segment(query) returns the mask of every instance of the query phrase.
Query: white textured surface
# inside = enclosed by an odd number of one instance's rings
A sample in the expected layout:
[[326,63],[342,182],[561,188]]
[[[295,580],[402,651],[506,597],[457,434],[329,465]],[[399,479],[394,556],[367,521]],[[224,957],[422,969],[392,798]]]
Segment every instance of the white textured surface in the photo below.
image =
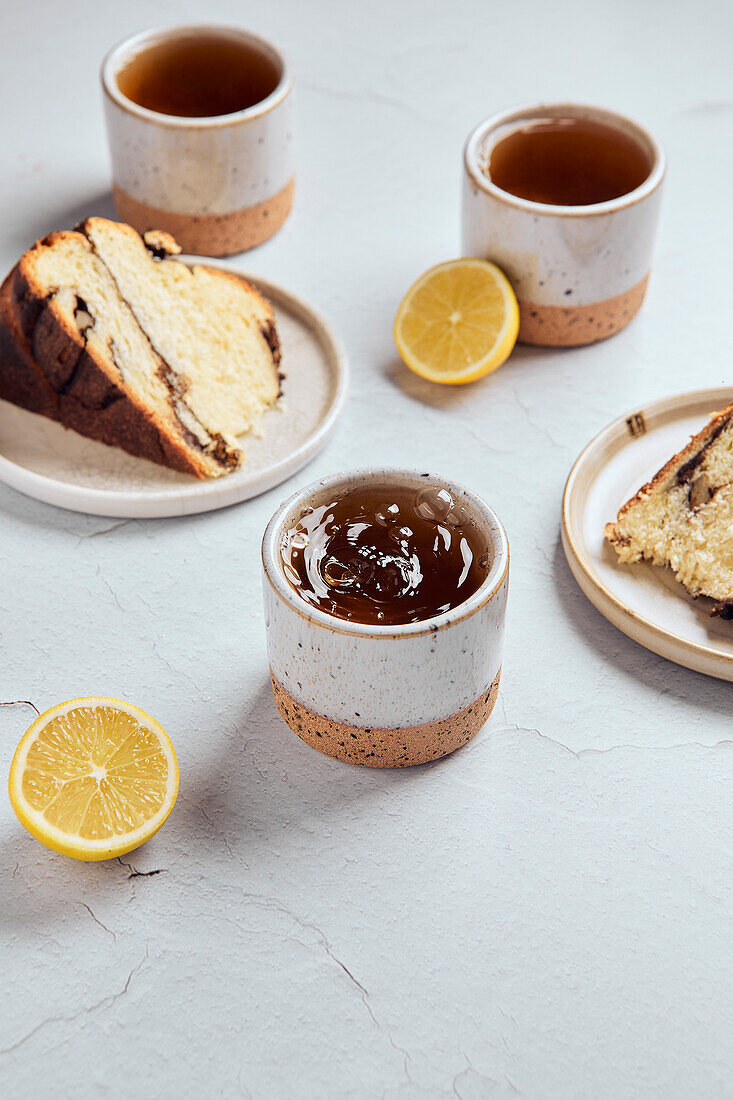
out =
[[[570,464],[590,436],[622,410],[670,392],[732,381],[729,324],[733,12],[723,3],[609,4],[385,3],[283,2],[258,10],[212,0],[207,9],[221,19],[251,19],[290,50],[298,78],[298,188],[294,213],[278,236],[242,263],[320,305],[341,330],[355,369],[352,396],[339,431],[302,480],[362,462],[434,465],[486,495],[509,529],[512,577],[501,697],[486,732],[452,759],[413,771],[389,773],[350,769],[302,747],[277,717],[268,689],[258,558],[259,537],[272,510],[299,480],[237,508],[187,519],[118,523],[61,512],[0,488],[0,700],[29,699],[41,706],[95,690],[129,697],[165,724],[180,751],[182,782],[178,805],[161,834],[128,861],[153,877],[133,879],[121,864],[82,867],[46,852],[18,827],[6,802],[0,803],[0,928],[3,974],[0,1027],[2,1093],[14,1097],[207,1097],[509,1100],[517,1096],[556,1100],[716,1100],[733,1095],[731,912],[731,687],[666,663],[625,638],[596,613],[571,579],[559,545],[559,501]],[[654,275],[641,317],[608,343],[567,353],[520,350],[500,372],[471,389],[443,392],[406,375],[395,359],[389,328],[398,299],[425,266],[458,254],[461,144],[474,123],[497,107],[541,96],[593,99],[635,115],[661,136],[671,157]],[[37,234],[111,207],[96,66],[108,45],[139,26],[202,16],[199,2],[47,3],[32,7],[4,5],[0,76],[6,106],[0,167],[5,267]],[[24,706],[0,709],[1,771],[33,712]]]

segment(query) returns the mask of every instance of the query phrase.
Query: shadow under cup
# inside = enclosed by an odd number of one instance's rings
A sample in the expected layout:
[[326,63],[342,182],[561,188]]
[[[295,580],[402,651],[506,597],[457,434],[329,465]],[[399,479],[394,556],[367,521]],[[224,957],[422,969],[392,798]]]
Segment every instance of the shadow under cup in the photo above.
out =
[[[569,103],[528,105],[499,113],[483,121],[471,134],[465,146],[462,216],[462,253],[490,260],[503,268],[515,289],[520,309],[519,341],[544,346],[576,346],[603,340],[624,328],[639,311],[647,289],[666,164],[664,149],[648,131],[627,117],[598,107]],[[646,177],[635,189],[612,199],[583,205],[557,205],[525,199],[497,186],[491,177],[491,155],[496,146],[515,131],[555,120],[572,120],[610,129],[637,147],[649,165]]]
[[[485,502],[463,487],[444,478],[407,469],[371,468],[328,477],[303,489],[286,501],[270,520],[262,542],[263,581],[268,653],[273,691],[282,718],[301,739],[323,753],[351,763],[381,767],[401,767],[434,760],[458,749],[481,729],[493,709],[499,689],[509,568],[508,540],[502,524]],[[489,554],[489,572],[482,584],[465,602],[424,621],[399,625],[368,625],[337,618],[305,602],[285,577],[281,553],[284,534],[298,521],[307,507],[326,503],[352,488],[366,489],[371,485],[424,489],[427,484],[446,489],[467,509],[471,522]]]
[[[254,247],[274,235],[286,219],[292,206],[294,183],[293,107],[292,80],[284,55],[269,42],[240,28],[215,25],[199,25],[147,31],[129,38],[111,50],[103,62],[101,74],[106,122],[112,163],[113,193],[119,216],[142,234],[151,228],[168,231],[187,253],[222,257]],[[251,58],[272,73],[270,88],[261,100],[233,113],[194,117],[151,110],[123,92],[124,73],[154,51],[188,49],[194,54],[198,44],[213,41]]]

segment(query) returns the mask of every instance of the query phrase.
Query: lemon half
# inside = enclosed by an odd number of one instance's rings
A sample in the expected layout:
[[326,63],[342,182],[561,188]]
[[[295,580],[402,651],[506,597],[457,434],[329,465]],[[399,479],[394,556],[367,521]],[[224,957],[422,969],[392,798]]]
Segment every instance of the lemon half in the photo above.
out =
[[141,709],[123,701],[104,697],[85,697],[63,702],[40,715],[25,733],[14,754],[9,777],[9,795],[12,807],[23,826],[40,842],[55,851],[87,862],[121,856],[148,840],[158,831],[172,810],[178,792],[179,772],[174,746],[161,726]]
[[483,377],[504,363],[515,345],[519,327],[519,309],[515,294],[506,276],[496,265],[484,260],[468,258],[447,262],[430,269],[412,286],[399,307],[394,326],[394,337],[400,356],[409,368],[424,378],[440,383],[457,384],[471,382]]

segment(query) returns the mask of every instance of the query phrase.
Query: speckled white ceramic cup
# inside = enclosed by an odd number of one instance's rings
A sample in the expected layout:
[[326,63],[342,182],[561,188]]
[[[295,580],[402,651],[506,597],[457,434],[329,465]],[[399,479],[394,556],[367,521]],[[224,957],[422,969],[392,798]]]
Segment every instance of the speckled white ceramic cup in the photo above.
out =
[[[413,470],[382,467],[340,473],[311,484],[290,497],[273,516],[263,537],[262,554],[268,653],[275,700],[283,718],[299,737],[320,751],[348,762],[381,767],[398,767],[422,763],[446,755],[467,742],[483,726],[495,704],[499,686],[508,584],[509,554],[506,532],[498,518],[483,500],[460,485],[436,475]],[[366,625],[337,618],[305,602],[285,577],[281,552],[284,537],[308,507],[323,504],[351,488],[370,486],[444,487],[468,510],[480,544],[489,552],[490,570],[481,587],[461,605],[424,621],[402,625]]]
[[[186,253],[225,256],[251,248],[272,236],[286,220],[292,204],[294,173],[292,79],[285,57],[275,46],[258,36],[237,27],[209,24],[149,30],[135,35],[113,48],[103,62],[101,76],[112,166],[114,199],[120,217],[142,233],[155,227],[172,233]],[[277,86],[264,100],[241,112],[211,117],[189,118],[160,114],[140,106],[121,93],[116,77],[131,57],[162,41],[205,34],[242,41],[272,61],[279,76]]]
[[[465,145],[462,227],[463,254],[489,259],[502,267],[513,284],[520,306],[519,340],[528,344],[564,346],[587,344],[606,338],[624,328],[638,312],[646,292],[657,225],[666,162],[663,148],[648,131],[624,116],[598,107],[569,103],[525,105],[490,116],[473,131]],[[650,162],[649,176],[635,191],[606,202],[582,206],[563,206],[533,202],[504,191],[491,182],[488,165],[494,145],[524,124],[556,118],[584,118],[609,125],[633,139],[646,153]]]

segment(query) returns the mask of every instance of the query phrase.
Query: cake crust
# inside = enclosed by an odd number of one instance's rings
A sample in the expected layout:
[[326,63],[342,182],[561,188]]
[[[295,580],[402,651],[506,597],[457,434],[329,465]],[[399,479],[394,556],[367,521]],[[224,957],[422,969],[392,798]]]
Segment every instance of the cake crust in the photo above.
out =
[[[181,249],[167,233],[154,231],[141,238],[129,227],[89,218],[74,230],[55,231],[39,241],[21,257],[0,288],[0,398],[59,422],[81,434],[197,478],[218,476],[239,466],[243,456],[234,438],[204,425],[189,398],[190,379],[161,355],[130,303],[120,291],[113,273],[98,256],[93,236],[106,231],[108,239],[124,239],[150,261],[180,264],[169,258]],[[193,280],[200,270],[224,294],[230,281],[236,284],[238,299],[244,299],[252,312],[251,330],[257,329],[272,376],[270,391],[276,400],[281,391],[280,346],[270,305],[255,289],[232,274],[205,267],[181,265]],[[118,349],[115,330],[96,328],[102,310],[88,306],[78,281],[48,278],[55,257],[63,254],[78,263],[96,264],[116,293],[129,332],[121,331]],[[129,366],[141,360],[131,349],[144,352],[153,400],[130,382]],[[131,330],[138,344],[129,344]]]
[[[202,464],[195,461],[177,442],[160,429],[155,414],[138,407],[133,397],[125,393],[109,375],[103,362],[87,351],[77,331],[72,330],[53,300],[38,292],[31,274],[21,260],[7,277],[0,289],[0,349],[3,365],[0,375],[0,398],[59,422],[82,435],[184,473],[200,478],[208,475]],[[41,244],[52,243],[46,238]]]
[[633,506],[647,497],[655,487],[663,487],[670,475],[677,474],[683,467],[690,467],[685,472],[691,474],[696,466],[700,464],[708,447],[733,418],[733,402],[716,413],[700,432],[693,436],[685,448],[671,457],[649,482],[645,483],[619,510],[616,521],[605,524],[605,533],[608,540],[613,543],[623,540],[622,528],[624,517]]

